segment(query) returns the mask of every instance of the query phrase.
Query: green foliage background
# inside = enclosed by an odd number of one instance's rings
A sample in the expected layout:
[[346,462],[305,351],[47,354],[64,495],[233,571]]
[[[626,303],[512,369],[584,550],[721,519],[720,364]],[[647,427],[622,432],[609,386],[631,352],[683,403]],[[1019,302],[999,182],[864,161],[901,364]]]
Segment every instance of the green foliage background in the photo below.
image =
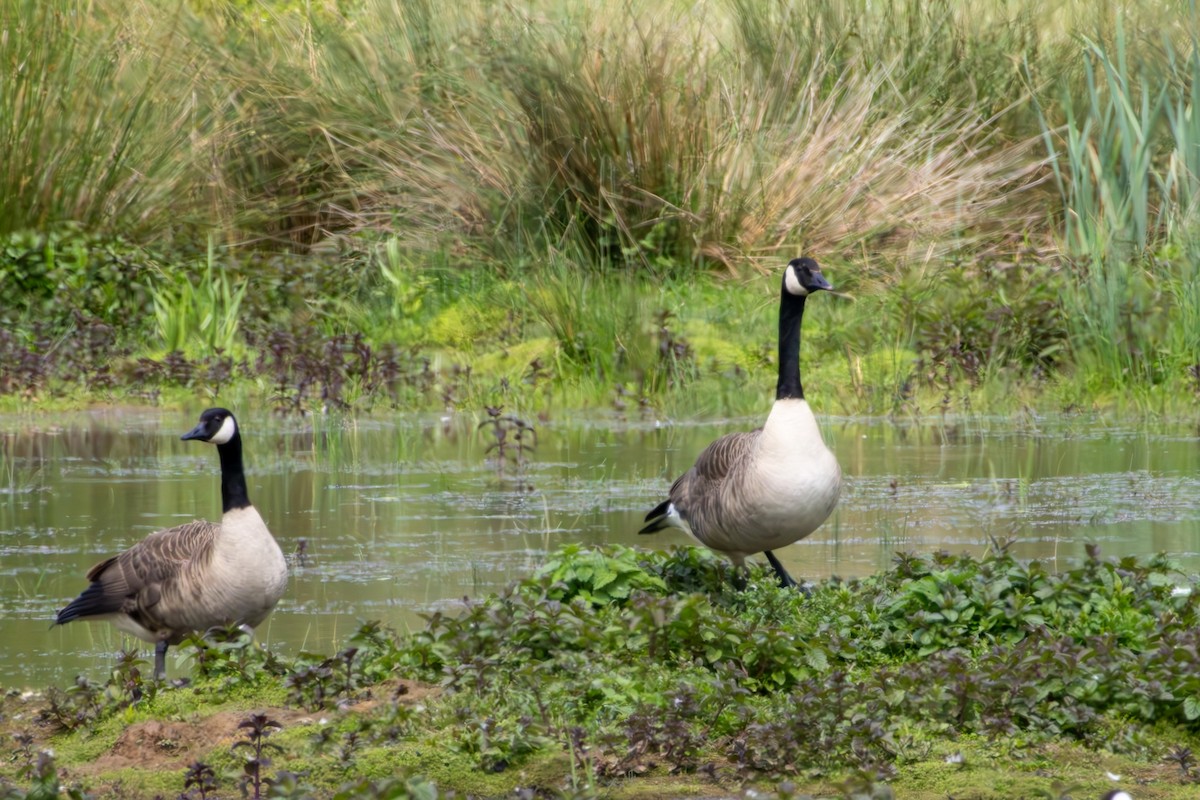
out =
[[[741,412],[735,387],[770,383],[772,273],[798,253],[814,255],[859,303],[821,312],[811,351],[832,385],[820,402],[853,413],[1038,404],[1058,409],[1131,402],[1148,411],[1187,409],[1200,389],[1200,278],[1197,274],[1200,129],[1196,10],[1188,4],[1094,3],[733,0],[683,4],[653,0],[428,3],[368,0],[350,2],[19,0],[0,9],[0,231],[0,312],[5,322],[0,392],[14,402],[177,396],[231,384],[260,403],[287,391],[286,405],[372,406],[379,401],[431,406],[494,402],[568,406],[639,403]],[[366,348],[363,369],[312,370],[304,353]],[[84,343],[102,338],[109,377],[97,382]]]

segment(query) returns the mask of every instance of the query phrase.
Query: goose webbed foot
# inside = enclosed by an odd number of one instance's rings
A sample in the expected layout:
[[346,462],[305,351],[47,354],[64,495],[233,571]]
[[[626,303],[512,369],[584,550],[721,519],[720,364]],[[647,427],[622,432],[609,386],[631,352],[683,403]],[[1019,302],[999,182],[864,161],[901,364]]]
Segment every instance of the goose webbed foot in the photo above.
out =
[[795,588],[807,597],[811,596],[811,590],[808,586],[797,583],[790,575],[775,555],[774,553],[768,550],[764,554],[776,573],[781,587],[786,588]]

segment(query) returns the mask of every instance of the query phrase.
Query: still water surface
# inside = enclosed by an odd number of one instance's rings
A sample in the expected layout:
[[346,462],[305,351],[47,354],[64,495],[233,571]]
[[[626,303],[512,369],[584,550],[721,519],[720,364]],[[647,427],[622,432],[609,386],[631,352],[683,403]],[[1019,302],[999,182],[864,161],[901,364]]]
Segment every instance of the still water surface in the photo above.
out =
[[[288,593],[257,635],[277,651],[335,653],[363,620],[378,619],[401,631],[421,626],[420,613],[493,591],[537,569],[547,552],[567,542],[612,543],[661,548],[689,542],[683,534],[635,535],[643,516],[709,441],[722,433],[755,426],[755,420],[723,420],[700,423],[587,415],[535,422],[539,439],[521,480],[498,472],[485,450],[494,441],[471,415],[285,419],[246,411],[241,415],[250,495],[292,562]],[[843,467],[846,483],[838,511],[814,536],[778,554],[795,577],[857,576],[884,569],[898,550],[982,553],[991,537],[1016,539],[1018,557],[1048,559],[1059,570],[1079,563],[1087,542],[1098,542],[1106,556],[1168,552],[1186,573],[1200,572],[1200,442],[1195,425],[1124,427],[1078,418],[1029,418],[1022,422],[982,419],[896,423],[882,420],[825,419],[824,430]],[[83,589],[87,568],[159,528],[220,515],[217,454],[211,446],[179,440],[199,415],[138,410],[0,418],[0,687],[67,685],[79,673],[103,680],[119,647],[140,645],[98,622],[50,628],[54,613]],[[169,656],[168,672],[178,674],[187,668]]]

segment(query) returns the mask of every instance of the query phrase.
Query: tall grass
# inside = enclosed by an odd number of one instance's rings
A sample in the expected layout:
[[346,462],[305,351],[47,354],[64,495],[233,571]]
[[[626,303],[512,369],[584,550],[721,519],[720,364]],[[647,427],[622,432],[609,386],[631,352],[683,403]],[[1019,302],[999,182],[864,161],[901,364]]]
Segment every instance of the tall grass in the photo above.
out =
[[569,362],[560,372],[582,374],[606,385],[653,378],[658,357],[652,329],[653,311],[647,286],[601,274],[587,274],[568,253],[551,252],[546,255],[547,262],[532,269],[526,281],[522,303],[556,340],[559,358]]
[[[1088,2],[859,0],[708,0],[687,4],[645,0],[525,0],[500,7],[488,0],[436,5],[432,0],[118,2],[114,0],[16,0],[0,16],[0,234],[74,222],[88,233],[118,233],[191,262],[199,241],[267,251],[290,250],[362,265],[354,302],[375,290],[389,302],[341,316],[339,303],[310,304],[306,310],[344,327],[350,317],[390,336],[412,337],[401,321],[430,286],[419,273],[448,274],[466,265],[527,281],[526,298],[574,367],[622,380],[654,363],[652,313],[624,295],[609,298],[622,313],[607,316],[571,306],[580,273],[622,271],[681,281],[698,268],[738,275],[804,251],[843,263],[841,287],[901,286],[916,264],[1016,263],[1050,278],[1069,275],[1054,312],[1068,324],[1075,359],[1118,380],[1165,381],[1194,361],[1182,322],[1196,318],[1196,277],[1186,257],[1200,237],[1200,72],[1195,11],[1182,5]],[[1006,371],[1012,353],[1031,351],[1030,370],[1045,368],[1044,347],[989,348]],[[583,341],[592,326],[629,344],[598,349]],[[961,307],[1014,306],[1000,292]],[[983,266],[962,274],[990,293]],[[382,241],[405,257],[371,259]],[[1012,254],[1038,252],[1037,264]]]
[[[657,4],[630,4],[630,20],[614,26],[609,7],[572,22],[580,36],[541,27],[501,63],[500,74],[520,104],[538,200],[558,219],[560,231],[574,226],[604,260],[650,267],[653,263],[718,264],[737,269],[748,259],[802,246],[823,252],[903,251],[914,242],[935,243],[944,250],[1005,207],[1007,224],[1017,229],[1030,223],[1019,191],[1038,164],[1026,144],[999,141],[993,121],[975,102],[951,103],[926,90],[901,49],[878,61],[841,56],[844,42],[821,40],[822,20],[809,17],[789,28],[790,16],[766,1],[733,3],[732,19],[718,19],[710,7],[670,13]],[[922,16],[911,35],[922,39],[908,48],[932,46],[937,19]]]
[[171,220],[176,198],[189,193],[197,177],[177,155],[188,148],[189,131],[184,98],[172,95],[161,66],[164,53],[173,47],[170,27],[139,28],[138,17],[114,5],[73,0],[15,0],[0,10],[0,149],[5,155],[0,161],[0,234],[26,229],[42,230],[66,220],[79,223],[88,230],[140,235]]
[[1187,242],[1186,247],[1174,268],[1167,271],[1163,283],[1175,310],[1171,317],[1167,333],[1159,347],[1158,360],[1165,362],[1164,371],[1190,383],[1193,389],[1200,388],[1200,236],[1193,235]]
[[[1195,270],[1186,254],[1200,236],[1200,105],[1200,40],[1193,34],[1183,55],[1169,37],[1157,57],[1134,59],[1129,52],[1126,25],[1117,24],[1112,43],[1084,42],[1086,93],[1080,98],[1064,98],[1065,124],[1060,131],[1043,121],[1054,177],[1064,203],[1063,245],[1077,275],[1065,299],[1076,360],[1104,375],[1113,386],[1180,378],[1195,352],[1195,337],[1188,333],[1182,342],[1178,333],[1197,315]],[[1162,358],[1167,349],[1177,357]]]
[[[1019,103],[1026,91],[1004,48],[1033,47],[1031,12],[1013,13],[1000,28],[969,27],[951,4],[884,3],[880,12],[854,0],[823,0],[801,16],[768,0],[677,6],[644,0],[614,0],[586,7],[534,0],[498,16],[490,2],[466,2],[449,11],[431,2],[365,1],[344,14],[335,4],[207,3],[203,12],[140,3],[132,16],[110,0],[92,0],[93,14],[74,13],[76,0],[24,3],[13,17],[24,34],[8,42],[37,40],[38,75],[6,72],[12,117],[47,128],[46,136],[9,136],[28,150],[6,179],[17,187],[34,164],[62,202],[49,211],[6,202],[9,224],[18,228],[68,218],[123,228],[141,219],[156,238],[192,235],[185,222],[220,231],[225,241],[305,250],[335,235],[385,230],[438,249],[448,240],[487,253],[492,239],[520,250],[529,231],[541,231],[536,251],[570,237],[595,260],[657,270],[706,264],[738,269],[747,260],[801,247],[846,253],[892,252],[933,244],[942,249],[988,226],[1020,231],[1036,223],[1020,192],[1040,160],[1019,137],[1001,137],[996,114]],[[50,153],[77,159],[52,168]],[[7,60],[19,65],[29,54],[13,50]],[[975,74],[998,75],[981,88]]]

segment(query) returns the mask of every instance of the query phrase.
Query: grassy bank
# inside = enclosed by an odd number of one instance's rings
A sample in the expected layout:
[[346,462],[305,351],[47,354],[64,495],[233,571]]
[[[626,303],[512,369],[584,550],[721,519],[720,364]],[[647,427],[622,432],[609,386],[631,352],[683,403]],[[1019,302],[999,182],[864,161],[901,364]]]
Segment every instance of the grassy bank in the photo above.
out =
[[1200,779],[1192,751],[1197,744],[1197,595],[1172,591],[1185,580],[1165,562],[1107,561],[1096,554],[1077,570],[1058,575],[1015,561],[1000,546],[985,558],[899,555],[892,570],[870,579],[820,584],[810,597],[780,589],[761,571],[744,594],[730,590],[716,558],[700,550],[645,554],[619,548],[600,552],[571,547],[554,554],[540,572],[498,596],[476,598],[454,615],[433,614],[424,629],[401,637],[366,623],[337,654],[309,654],[287,662],[233,634],[188,642],[169,670],[192,678],[188,688],[159,688],[144,679],[147,663],[130,654],[119,659],[110,681],[5,698],[2,721],[18,748],[1,769],[8,798],[44,797],[71,786],[75,797],[226,797],[242,786],[253,796],[301,798],[480,796],[650,797],[731,795],[752,788],[773,797],[1092,797],[1120,784],[1140,798],[1191,798]]
[[190,0],[176,4],[25,0],[0,11],[0,145],[9,154],[0,172],[0,401],[8,406],[169,401],[176,396],[227,395],[293,410],[384,405],[429,408],[502,402],[532,410],[636,405],[729,413],[759,406],[743,387],[771,385],[773,279],[761,278],[801,251],[816,256],[857,303],[822,303],[806,332],[805,359],[824,388],[813,393],[826,411],[869,413],[1118,407],[1182,414],[1200,393],[1200,276],[1196,272],[1200,69],[1193,11],[1174,5],[974,2],[963,4],[832,0],[799,8],[755,0],[680,5],[663,2],[460,4],[452,15],[434,4],[371,0],[319,3]]
[[[754,415],[766,408],[777,375],[778,276],[649,278],[588,271],[565,259],[502,272],[444,261],[417,264],[385,248],[364,261],[361,281],[307,300],[303,282],[282,271],[247,279],[215,253],[195,259],[193,277],[166,271],[146,294],[147,315],[129,322],[71,311],[59,325],[44,320],[0,332],[0,409],[17,410],[85,407],[94,404],[189,405],[197,396],[235,407],[268,407],[284,412],[507,408],[530,416],[583,410],[624,415]],[[819,412],[828,414],[925,416],[940,413],[1101,412],[1179,417],[1191,414],[1200,395],[1200,372],[1175,292],[1189,289],[1152,281],[1144,271],[1125,271],[1126,295],[1098,298],[1115,328],[1072,305],[1070,272],[1033,269],[1015,261],[920,267],[876,292],[863,286],[848,266],[828,266],[825,273],[848,294],[817,297],[805,317],[801,360],[809,393]],[[292,294],[289,312],[270,307],[278,297]],[[312,273],[316,282],[334,280],[329,273]]]

